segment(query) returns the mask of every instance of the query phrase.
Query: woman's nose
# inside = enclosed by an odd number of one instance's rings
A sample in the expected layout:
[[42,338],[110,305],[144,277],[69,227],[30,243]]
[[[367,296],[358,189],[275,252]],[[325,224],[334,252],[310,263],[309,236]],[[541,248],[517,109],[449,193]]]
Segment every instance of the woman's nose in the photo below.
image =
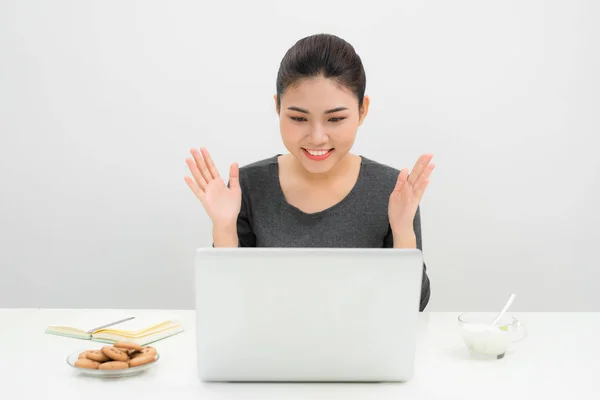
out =
[[328,142],[328,137],[325,131],[324,127],[320,126],[321,125],[318,125],[314,126],[311,132],[310,137],[311,142],[315,145],[319,145],[324,144]]

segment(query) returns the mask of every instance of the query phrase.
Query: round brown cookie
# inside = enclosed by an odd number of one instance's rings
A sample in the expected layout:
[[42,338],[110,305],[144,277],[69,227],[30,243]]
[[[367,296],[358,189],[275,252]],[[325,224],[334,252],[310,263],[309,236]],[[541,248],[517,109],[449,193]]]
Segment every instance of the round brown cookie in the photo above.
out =
[[77,367],[81,368],[92,369],[98,369],[101,364],[101,363],[86,358],[82,358],[75,361],[74,365]]
[[84,351],[81,353],[80,354],[78,358],[79,359],[84,359],[88,358],[86,356],[89,351],[87,350],[85,351]]
[[131,367],[135,367],[149,363],[154,361],[156,356],[152,355],[143,355],[138,357],[137,357],[129,361],[129,366]]
[[105,355],[103,351],[99,350],[88,350],[85,358],[102,363],[103,362],[109,361],[111,359],[106,355]]
[[127,362],[121,361],[108,361],[110,362],[106,362],[99,365],[98,369],[105,370],[110,370],[125,369],[129,368],[129,364]]
[[140,357],[148,355],[141,352],[135,352],[131,354],[130,355],[130,359],[134,359]]
[[108,357],[110,359],[114,361],[120,361],[125,362],[129,360],[129,358],[128,354],[119,349],[112,346],[104,346],[102,349],[102,353]]
[[141,354],[148,355],[156,356],[157,352],[157,351],[154,347],[150,346],[144,346],[142,350],[141,349]]
[[136,343],[130,342],[115,342],[113,346],[122,350],[134,350],[141,351],[143,347]]

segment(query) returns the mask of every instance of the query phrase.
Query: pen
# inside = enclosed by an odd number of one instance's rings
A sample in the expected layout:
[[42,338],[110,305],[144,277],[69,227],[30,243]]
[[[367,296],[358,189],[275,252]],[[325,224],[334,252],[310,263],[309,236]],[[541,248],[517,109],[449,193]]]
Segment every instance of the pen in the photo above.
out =
[[110,324],[103,325],[96,328],[90,329],[92,330],[87,331],[87,333],[91,333],[90,334],[97,330],[101,329],[118,324],[126,321],[134,319],[136,317],[129,317],[124,319],[109,323]]

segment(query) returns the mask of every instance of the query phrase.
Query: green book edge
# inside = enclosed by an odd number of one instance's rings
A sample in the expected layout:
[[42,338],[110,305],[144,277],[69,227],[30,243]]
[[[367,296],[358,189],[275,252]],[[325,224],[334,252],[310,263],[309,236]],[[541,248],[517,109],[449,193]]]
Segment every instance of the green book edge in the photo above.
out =
[[44,333],[57,336],[62,336],[74,338],[84,340],[91,340],[91,335],[88,334],[87,336],[76,335],[65,333],[60,333],[51,331],[47,331]]

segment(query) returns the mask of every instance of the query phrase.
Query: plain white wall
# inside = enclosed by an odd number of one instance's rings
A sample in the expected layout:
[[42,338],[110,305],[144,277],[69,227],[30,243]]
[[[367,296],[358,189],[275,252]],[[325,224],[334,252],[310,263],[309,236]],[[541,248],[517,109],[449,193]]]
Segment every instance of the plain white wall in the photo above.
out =
[[353,44],[364,61],[372,106],[365,125],[359,131],[355,152],[399,168],[410,167],[422,152],[433,152],[438,166],[422,204],[423,244],[432,284],[431,311],[487,310],[499,308],[511,290],[518,294],[513,310],[600,310],[598,246],[600,217],[599,139],[600,83],[600,2],[591,1],[394,1],[299,2],[101,1],[4,1],[0,3],[0,307],[53,307],[194,308],[193,259],[196,247],[211,245],[209,219],[183,181],[190,147],[208,146],[222,172],[234,161],[245,164],[283,151],[272,98],[279,63],[286,50],[299,38],[318,32],[336,33]]

